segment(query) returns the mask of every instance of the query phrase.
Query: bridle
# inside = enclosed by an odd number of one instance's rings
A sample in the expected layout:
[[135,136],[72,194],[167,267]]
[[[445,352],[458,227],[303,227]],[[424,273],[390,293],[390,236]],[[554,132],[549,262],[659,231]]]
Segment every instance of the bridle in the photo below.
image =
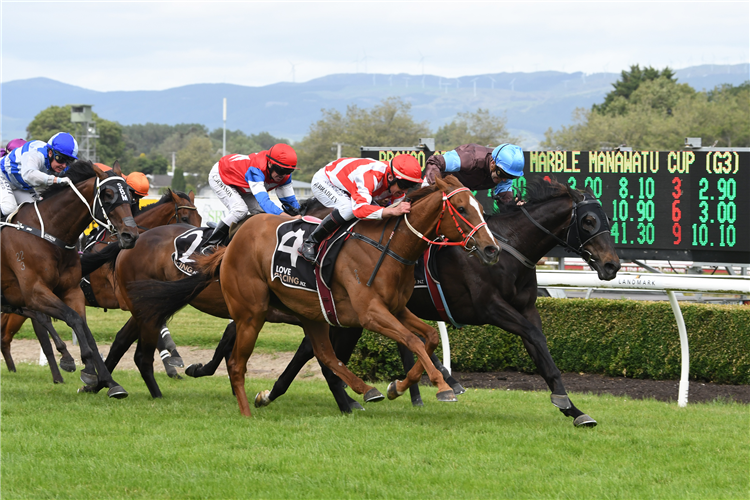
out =
[[184,205],[181,206],[176,203],[174,204],[175,208],[175,211],[172,217],[168,220],[167,224],[171,224],[173,219],[174,219],[175,223],[179,223],[179,210],[183,209],[192,210],[197,210],[197,207]]
[[[126,181],[121,177],[113,174],[103,180],[96,178],[95,196],[91,206],[74,184],[68,184],[80,199],[84,202],[88,209],[93,221],[113,234],[117,234],[117,230],[111,222],[108,215],[113,210],[117,207],[126,203],[130,204],[130,197],[128,191]],[[117,186],[114,190],[115,196],[113,200],[106,202],[102,200],[101,195],[107,183],[113,183]],[[131,216],[123,218],[123,223],[127,226],[137,227],[132,216]]]
[[[588,263],[593,259],[593,255],[589,251],[584,249],[584,245],[599,235],[606,233],[610,233],[610,227],[609,220],[605,213],[599,200],[589,193],[583,193],[584,197],[582,201],[575,203],[572,208],[571,221],[567,233],[566,240],[561,239],[538,223],[528,212],[525,207],[521,206],[521,209],[528,219],[538,228],[548,235],[555,239],[559,245],[578,255]],[[590,216],[594,218],[596,222],[593,230],[589,231],[581,227],[583,220],[586,216]],[[581,233],[585,233],[582,238]]]
[[[436,229],[437,237],[434,241],[427,238],[413,227],[409,222],[406,214],[404,214],[404,220],[408,228],[419,238],[433,245],[444,246],[463,246],[466,250],[471,251],[476,250],[476,243],[471,250],[468,246],[474,235],[481,228],[487,226],[487,222],[483,221],[475,226],[473,225],[457,211],[453,204],[450,202],[450,198],[459,193],[471,190],[465,187],[461,187],[454,190],[447,194],[442,192],[442,208]],[[459,242],[444,241],[444,237],[439,231],[441,222],[445,213],[446,209],[451,216],[458,232],[464,238]],[[465,234],[456,217],[457,216],[472,229],[468,234]]]

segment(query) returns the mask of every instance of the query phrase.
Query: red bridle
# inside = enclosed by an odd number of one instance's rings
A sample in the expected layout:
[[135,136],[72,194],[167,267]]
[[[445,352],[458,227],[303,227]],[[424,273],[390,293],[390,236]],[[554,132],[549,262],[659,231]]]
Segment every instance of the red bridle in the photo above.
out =
[[[454,242],[438,240],[429,240],[421,233],[415,229],[409,222],[405,213],[404,219],[408,227],[415,235],[433,245],[446,246],[456,246],[461,245],[468,250],[467,246],[470,240],[479,229],[487,225],[484,221],[476,226],[474,226],[458,212],[449,200],[453,196],[461,192],[470,191],[467,187],[461,187],[447,194],[443,193],[442,196],[443,203],[440,217],[436,229],[439,238],[445,237],[439,233],[440,224],[447,208],[459,233],[464,239],[459,242]],[[457,216],[471,228],[471,231],[467,234],[464,233],[456,216]]]

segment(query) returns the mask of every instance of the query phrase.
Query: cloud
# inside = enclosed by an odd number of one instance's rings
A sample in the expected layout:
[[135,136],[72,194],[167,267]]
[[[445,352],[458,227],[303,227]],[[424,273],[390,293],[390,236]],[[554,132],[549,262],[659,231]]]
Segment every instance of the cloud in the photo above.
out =
[[[679,68],[699,64],[736,64],[750,61],[749,32],[750,3],[742,2],[328,2],[101,2],[2,3],[2,81],[45,76],[83,87],[99,90],[162,89],[194,83],[221,82],[257,86],[283,81],[304,81],[330,74],[359,72],[433,74],[448,78],[488,73],[552,70],[572,72],[618,72],[634,64]],[[41,14],[56,28],[35,30],[30,34],[24,19],[38,19]]]

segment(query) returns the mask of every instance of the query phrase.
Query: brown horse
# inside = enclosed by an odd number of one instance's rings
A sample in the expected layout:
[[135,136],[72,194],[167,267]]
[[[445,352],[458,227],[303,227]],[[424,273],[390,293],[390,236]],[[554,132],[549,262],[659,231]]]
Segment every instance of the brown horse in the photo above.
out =
[[[92,220],[118,234],[119,244],[126,249],[132,247],[139,236],[131,211],[127,185],[118,167],[106,173],[87,161],[77,161],[68,168],[65,175],[73,182],[71,186],[57,185],[45,191],[41,202],[23,205],[12,220],[17,230],[4,227],[0,280],[2,288],[2,311],[24,314],[28,311],[34,311],[65,321],[73,330],[80,341],[82,359],[86,366],[80,377],[86,384],[95,384],[100,381],[109,388],[108,396],[120,398],[127,397],[127,392],[113,380],[98,353],[94,339],[85,321],[85,306],[83,294],[80,288],[81,270],[76,244],[79,236]],[[47,232],[52,227],[54,235]]]
[[[181,222],[200,227],[201,219],[194,204],[194,192],[186,194],[169,190],[156,202],[147,206],[136,214],[134,218],[140,232],[159,226]],[[86,305],[108,309],[122,308],[115,293],[114,276],[107,268],[101,268],[89,273],[83,272],[84,279],[81,283],[86,300]],[[51,335],[56,348],[61,355],[60,366],[64,371],[75,372],[75,363],[66,346],[46,316],[35,313],[32,319],[33,329],[43,344],[47,335],[40,336],[40,332],[47,331]],[[0,323],[2,331],[1,350],[9,371],[15,372],[16,368],[10,352],[11,342],[26,320],[26,316],[14,314],[1,314]],[[90,252],[98,252],[117,241],[117,236],[104,230],[103,234],[99,235],[95,244],[86,249]],[[52,354],[47,360],[53,375],[53,382],[63,383],[62,377],[55,377],[56,367],[56,359]],[[115,162],[115,168],[120,166]]]
[[[413,263],[424,251],[430,241],[444,237],[476,255],[487,265],[495,263],[499,256],[499,249],[483,218],[482,209],[471,193],[454,178],[450,176],[412,194],[411,214],[404,216],[405,227],[395,227],[399,220],[361,221],[353,228],[356,235],[342,247],[333,271],[332,290],[339,322],[346,326],[361,326],[380,333],[405,345],[417,355],[418,361],[405,380],[398,383],[397,390],[402,393],[419,380],[424,370],[439,390],[437,397],[439,401],[456,401],[453,391],[429,359],[438,342],[437,332],[414,316],[405,306],[413,290]],[[162,319],[169,316],[214,279],[220,272],[220,284],[229,311],[237,326],[237,340],[228,365],[231,381],[242,415],[251,415],[244,384],[248,358],[252,353],[258,333],[264,324],[269,306],[287,311],[300,318],[306,335],[312,340],[316,357],[339,376],[356,392],[363,395],[365,402],[382,400],[384,396],[375,388],[366,384],[335,357],[328,334],[328,327],[316,293],[286,287],[270,273],[274,246],[267,243],[275,240],[278,225],[289,218],[281,216],[257,215],[244,224],[229,245],[198,261],[199,274],[173,283],[142,282],[133,284],[128,288],[129,298],[145,317],[153,316]],[[389,249],[400,258],[380,259],[382,252],[364,241],[362,237],[376,240],[390,227],[393,234]],[[382,265],[371,287],[364,283],[381,261]],[[176,293],[168,300],[158,303],[160,297],[164,299],[166,289]],[[425,338],[424,344],[417,336]]]

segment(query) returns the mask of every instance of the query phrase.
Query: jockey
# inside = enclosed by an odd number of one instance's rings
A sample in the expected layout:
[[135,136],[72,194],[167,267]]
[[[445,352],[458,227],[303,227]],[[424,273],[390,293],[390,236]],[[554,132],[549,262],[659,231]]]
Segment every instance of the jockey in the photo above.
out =
[[328,164],[314,175],[312,181],[312,193],[325,206],[335,208],[305,240],[297,252],[305,259],[311,262],[315,261],[317,246],[341,225],[353,219],[374,219],[378,220],[391,217],[396,217],[410,212],[410,202],[402,202],[395,205],[385,206],[404,197],[407,190],[418,186],[421,181],[421,168],[416,158],[407,154],[401,154],[396,156],[389,162],[363,158],[341,158]]
[[228,234],[230,226],[247,216],[259,213],[281,214],[283,210],[270,200],[268,192],[275,189],[279,199],[286,206],[284,211],[296,214],[299,208],[292,186],[291,174],[297,167],[297,156],[295,150],[287,144],[280,143],[273,146],[268,150],[248,155],[235,154],[222,157],[212,168],[207,182],[230,212],[217,225],[207,243],[211,245],[220,244]]
[[462,145],[441,155],[434,155],[429,158],[426,163],[423,185],[433,184],[435,178],[450,174],[454,175],[462,184],[472,190],[477,190],[494,188],[492,197],[498,202],[509,204],[513,202],[512,180],[524,176],[524,159],[522,149],[518,146],[506,143],[498,146],[493,149],[475,144]]
[[2,202],[2,208],[3,214],[7,215],[15,210],[20,203],[40,200],[35,188],[45,188],[55,184],[70,184],[70,180],[66,177],[52,175],[61,173],[77,158],[78,150],[78,145],[76,141],[71,135],[64,132],[56,133],[47,143],[40,141],[30,141],[14,149],[0,160],[0,168],[11,189],[12,198],[3,191]]
[[15,139],[10,140],[4,149],[0,149],[0,158],[1,158],[11,152],[12,150],[22,146],[28,141],[19,138]]
[[140,204],[139,202],[143,197],[148,196],[150,186],[148,178],[141,172],[133,172],[128,175],[124,176],[129,187],[132,200],[131,207],[131,211],[134,215],[140,212]]

